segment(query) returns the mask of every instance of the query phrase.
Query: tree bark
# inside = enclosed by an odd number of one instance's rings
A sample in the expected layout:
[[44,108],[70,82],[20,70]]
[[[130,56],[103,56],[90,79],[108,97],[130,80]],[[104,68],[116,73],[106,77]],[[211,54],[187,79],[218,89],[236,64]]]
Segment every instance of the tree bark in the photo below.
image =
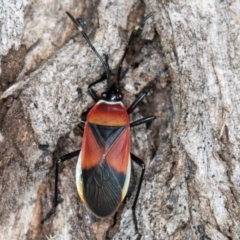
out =
[[[40,1],[30,2],[21,0],[15,3],[3,2],[0,7],[1,30],[0,45],[1,62],[0,107],[0,239],[190,239],[240,239],[240,176],[239,139],[240,113],[239,104],[240,52],[238,47],[240,43],[240,4],[236,1],[161,1],[147,0],[140,2],[136,0],[126,1],[75,1],[68,3],[61,1],[44,2]],[[82,113],[95,104],[87,92],[87,86],[103,74],[102,65],[64,12],[69,11],[75,17],[83,17],[86,21],[85,29],[95,47],[101,56],[108,54],[110,67],[114,75],[132,30],[143,17],[154,10],[154,16],[145,23],[142,31],[135,39],[124,62],[121,85],[124,93],[124,105],[128,106],[147,83],[155,79],[157,84],[131,117],[132,120],[155,114],[157,118],[150,126],[139,126],[132,130],[131,151],[146,162],[147,166],[136,210],[139,231],[136,233],[131,210],[141,170],[134,163],[128,197],[114,216],[103,220],[95,217],[87,210],[77,194],[75,183],[75,171],[76,159],[70,160],[60,166],[59,192],[64,200],[57,208],[55,214],[42,225],[41,221],[51,208],[54,194],[54,173],[55,163],[60,156],[81,148],[81,136],[78,124]],[[106,84],[99,84],[96,89],[99,94],[105,90]]]

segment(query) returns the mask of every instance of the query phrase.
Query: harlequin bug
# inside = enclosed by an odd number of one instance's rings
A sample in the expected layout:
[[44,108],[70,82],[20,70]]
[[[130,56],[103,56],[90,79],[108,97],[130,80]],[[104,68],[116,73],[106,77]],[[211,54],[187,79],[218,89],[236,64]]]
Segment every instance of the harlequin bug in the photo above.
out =
[[[139,194],[145,170],[145,162],[130,152],[130,128],[146,123],[152,122],[155,118],[155,116],[144,117],[136,121],[130,122],[129,116],[143,100],[154,84],[155,80],[149,83],[131,105],[126,109],[122,103],[123,95],[120,89],[120,79],[123,62],[134,37],[137,31],[154,13],[148,14],[135,28],[132,32],[120,63],[117,74],[117,79],[111,83],[110,78],[110,73],[107,56],[105,61],[99,54],[93,46],[83,28],[82,19],[75,19],[68,11],[67,14],[74,23],[95,54],[102,63],[106,74],[101,78],[88,86],[88,92],[96,103],[86,114],[85,118],[81,120],[83,134],[81,150],[70,153],[62,157],[56,162],[55,179],[55,195],[53,207],[42,222],[49,218],[54,212],[57,205],[61,202],[58,197],[58,168],[59,164],[74,157],[78,156],[78,160],[76,170],[76,183],[79,196],[93,214],[100,218],[105,218],[114,214],[125,197],[129,186],[131,170],[131,160],[138,164],[142,169],[141,175],[132,209],[135,223],[136,223],[135,209]],[[107,82],[107,87],[106,91],[102,93],[100,98],[92,88],[96,84],[106,80]]]

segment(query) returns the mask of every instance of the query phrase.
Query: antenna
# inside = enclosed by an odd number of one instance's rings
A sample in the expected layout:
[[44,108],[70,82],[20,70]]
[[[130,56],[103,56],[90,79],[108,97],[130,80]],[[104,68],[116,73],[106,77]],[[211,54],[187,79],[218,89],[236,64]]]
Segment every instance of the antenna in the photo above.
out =
[[120,77],[122,68],[122,64],[125,58],[129,48],[133,40],[133,39],[137,32],[142,26],[155,12],[152,12],[149,14],[144,18],[142,20],[134,29],[131,34],[127,45],[125,49],[124,53],[119,65],[117,76],[117,82],[119,85],[120,79]]
[[96,55],[102,63],[106,74],[107,82],[108,87],[110,82],[109,77],[109,69],[107,64],[106,63],[99,54],[96,50],[95,48],[90,41],[86,33],[83,29],[83,24],[80,19],[78,20],[77,20],[68,12],[66,12],[66,13],[69,17],[74,23],[75,25],[81,33],[84,38],[91,48]]

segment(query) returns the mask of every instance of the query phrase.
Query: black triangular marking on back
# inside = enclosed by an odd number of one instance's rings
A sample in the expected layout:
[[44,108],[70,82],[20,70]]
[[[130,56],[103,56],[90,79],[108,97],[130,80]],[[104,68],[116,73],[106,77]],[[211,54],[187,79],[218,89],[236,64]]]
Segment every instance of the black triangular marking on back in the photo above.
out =
[[116,140],[120,135],[122,131],[127,127],[125,126],[119,126],[121,127],[115,126],[105,126],[89,123],[89,125],[99,145],[103,147],[107,150]]
[[116,127],[111,127],[101,126],[97,126],[97,128],[99,131],[101,135],[105,141],[109,138],[112,133],[113,135],[116,130]]

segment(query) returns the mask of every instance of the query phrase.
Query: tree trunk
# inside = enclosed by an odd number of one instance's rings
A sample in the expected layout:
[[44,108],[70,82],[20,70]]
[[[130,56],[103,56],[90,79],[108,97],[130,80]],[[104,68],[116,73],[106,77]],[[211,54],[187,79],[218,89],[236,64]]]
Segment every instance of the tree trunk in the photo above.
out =
[[[67,3],[63,1],[29,2],[21,0],[15,3],[3,2],[0,7],[1,30],[0,47],[1,60],[0,107],[0,239],[186,239],[240,239],[240,150],[238,142],[239,138],[240,114],[239,104],[240,52],[238,47],[240,44],[240,4],[236,1],[161,1],[147,0],[143,3],[136,0],[126,1],[83,1]],[[140,126],[132,129],[131,146],[132,152],[144,160],[147,166],[136,210],[138,232],[136,232],[131,209],[141,171],[134,163],[128,196],[113,218],[99,219],[92,215],[80,200],[75,187],[75,172],[76,158],[62,164],[60,168],[59,190],[64,202],[58,206],[55,213],[42,225],[41,221],[53,205],[55,163],[60,156],[80,148],[81,134],[78,125],[82,113],[95,104],[87,92],[87,86],[99,78],[104,71],[100,62],[64,12],[69,11],[75,17],[83,17],[86,21],[85,30],[100,55],[108,54],[110,67],[114,76],[132,30],[145,15],[154,11],[154,16],[145,23],[142,31],[136,37],[123,64],[123,78],[121,83],[124,94],[124,105],[128,106],[147,83],[156,79],[156,85],[131,117],[131,121],[150,115],[156,115],[157,119],[149,126]],[[105,90],[106,84],[99,84],[96,88],[98,95]]]

